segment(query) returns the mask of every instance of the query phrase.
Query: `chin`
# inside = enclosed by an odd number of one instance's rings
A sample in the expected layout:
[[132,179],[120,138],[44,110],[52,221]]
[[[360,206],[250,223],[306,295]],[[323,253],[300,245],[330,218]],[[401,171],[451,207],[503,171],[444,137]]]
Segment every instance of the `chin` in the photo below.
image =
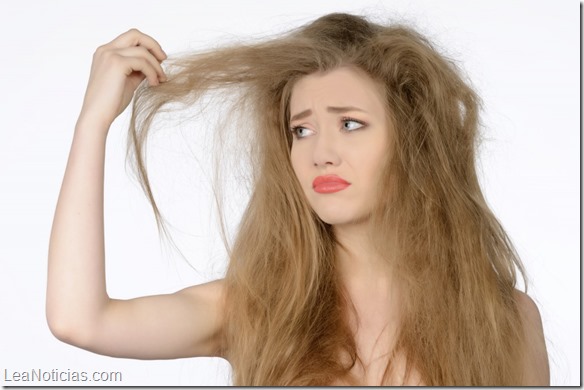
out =
[[367,221],[369,216],[349,213],[344,209],[341,213],[337,209],[337,212],[328,211],[326,212],[321,212],[315,211],[320,219],[327,224],[332,225],[343,225],[358,224]]

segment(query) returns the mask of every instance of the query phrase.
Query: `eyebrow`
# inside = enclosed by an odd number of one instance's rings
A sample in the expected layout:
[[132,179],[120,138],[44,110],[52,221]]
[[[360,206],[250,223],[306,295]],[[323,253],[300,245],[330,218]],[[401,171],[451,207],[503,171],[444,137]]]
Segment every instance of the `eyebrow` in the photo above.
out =
[[[353,106],[335,107],[330,106],[328,107],[327,108],[327,112],[336,113],[342,113],[352,111],[366,112],[363,110]],[[308,117],[312,114],[312,110],[308,109],[294,115],[290,118],[290,122]]]

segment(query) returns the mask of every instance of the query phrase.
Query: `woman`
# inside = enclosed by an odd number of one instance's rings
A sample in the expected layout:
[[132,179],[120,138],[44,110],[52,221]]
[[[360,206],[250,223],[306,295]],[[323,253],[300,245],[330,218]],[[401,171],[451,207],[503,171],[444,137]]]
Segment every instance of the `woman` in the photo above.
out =
[[[155,40],[134,29],[97,49],[83,106],[80,114],[53,225],[50,244],[47,316],[52,333],[64,341],[101,354],[147,359],[221,355],[232,364],[236,385],[394,385],[548,385],[549,372],[541,322],[537,308],[528,296],[516,290],[516,266],[523,275],[522,266],[506,234],[484,201],[475,171],[475,145],[477,137],[478,99],[453,65],[443,58],[424,37],[404,26],[384,27],[353,15],[331,14],[279,38],[259,43],[226,47],[173,61],[168,78],[160,64],[167,57]],[[197,104],[210,91],[235,95],[233,110],[247,115],[247,126],[236,129],[249,134],[253,174],[252,193],[231,252],[226,278],[170,294],[123,301],[109,298],[105,291],[103,233],[103,168],[106,136],[113,119],[123,111],[144,78],[149,84],[136,93],[130,133],[141,183],[152,204],[160,228],[164,226],[152,195],[143,160],[143,147],[155,115],[171,103]]]

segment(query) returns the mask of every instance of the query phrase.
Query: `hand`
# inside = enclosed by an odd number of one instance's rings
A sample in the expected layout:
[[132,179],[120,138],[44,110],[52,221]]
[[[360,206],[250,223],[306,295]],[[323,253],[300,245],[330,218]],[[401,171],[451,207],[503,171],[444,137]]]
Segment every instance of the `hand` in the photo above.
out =
[[167,80],[160,64],[167,57],[157,41],[135,29],[131,29],[119,36],[109,43],[99,47],[94,54],[89,81],[80,117],[104,128],[107,133],[111,124],[118,115],[123,112],[131,100],[138,85],[146,78],[152,87]]

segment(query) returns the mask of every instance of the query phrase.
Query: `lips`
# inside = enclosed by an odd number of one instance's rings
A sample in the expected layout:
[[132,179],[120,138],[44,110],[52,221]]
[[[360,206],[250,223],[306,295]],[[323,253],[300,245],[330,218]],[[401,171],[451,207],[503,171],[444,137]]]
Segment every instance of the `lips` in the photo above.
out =
[[318,193],[323,193],[325,194],[338,192],[343,190],[351,185],[351,184],[340,177],[336,175],[323,175],[315,178],[313,182],[313,189]]

